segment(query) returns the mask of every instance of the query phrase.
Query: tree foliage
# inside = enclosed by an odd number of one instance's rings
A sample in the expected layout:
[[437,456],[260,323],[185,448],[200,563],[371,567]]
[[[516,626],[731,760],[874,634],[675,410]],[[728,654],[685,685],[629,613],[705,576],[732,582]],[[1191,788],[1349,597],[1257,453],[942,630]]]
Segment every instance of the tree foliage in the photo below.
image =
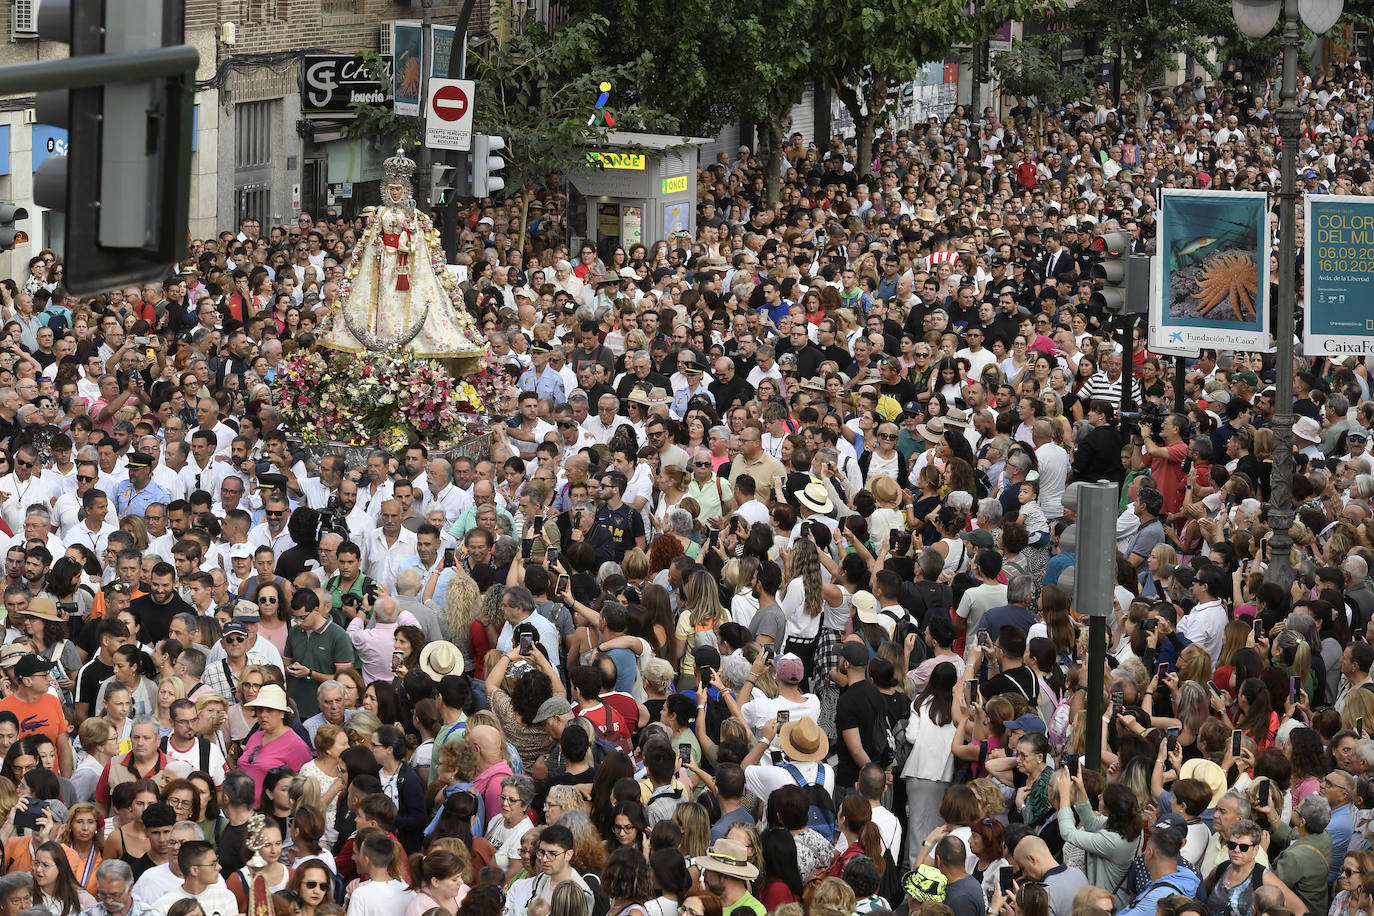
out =
[[872,161],[872,141],[877,124],[887,104],[889,89],[914,78],[925,63],[944,59],[952,47],[983,40],[1003,24],[1047,5],[1036,0],[993,0],[972,4],[959,0],[929,0],[917,4],[904,0],[867,0],[863,2],[822,3],[816,6],[814,33],[828,38],[814,47],[813,65],[824,73],[827,81],[854,118],[858,143],[858,174],[867,175]]
[[[597,124],[589,125],[603,80],[614,83],[628,81],[642,61],[603,66],[596,65],[596,49],[611,42],[610,23],[603,17],[594,15],[573,19],[550,34],[539,22],[531,22],[518,29],[508,22],[508,37],[502,42],[488,41],[480,53],[468,57],[477,88],[474,131],[504,137],[507,141],[505,178],[508,190],[543,187],[551,172],[565,172],[585,164],[587,144],[604,141],[606,130]],[[676,118],[662,112],[651,112],[639,104],[615,104],[612,99],[617,129],[642,129],[650,120],[668,133],[676,128]],[[493,15],[510,18],[510,8],[499,4],[493,7]]]
[[627,99],[676,114],[684,133],[713,136],[729,123],[742,119],[761,121],[786,98],[788,107],[800,98],[810,75],[811,46],[809,24],[817,0],[572,0],[570,22],[585,16],[598,16],[616,24],[613,39],[601,50],[608,65],[632,65],[634,72],[625,80],[614,80],[613,103],[622,105]]
[[[392,150],[399,148],[411,149],[422,141],[422,126],[419,116],[398,115],[394,113],[389,105],[379,105],[363,102],[354,102],[351,106],[354,118],[345,129],[345,136],[354,139],[362,138],[367,139],[378,138],[383,141],[383,149]],[[388,96],[393,92],[392,79],[387,69],[386,61],[378,54],[369,51],[362,54],[370,77],[387,88]]]

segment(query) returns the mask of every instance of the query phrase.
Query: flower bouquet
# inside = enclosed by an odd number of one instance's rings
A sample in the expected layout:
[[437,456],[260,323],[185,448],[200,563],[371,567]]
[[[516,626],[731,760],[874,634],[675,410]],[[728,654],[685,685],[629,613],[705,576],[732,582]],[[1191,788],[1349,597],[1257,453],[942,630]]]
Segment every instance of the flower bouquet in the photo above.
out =
[[499,374],[490,353],[474,372],[457,379],[435,361],[414,356],[403,349],[357,355],[345,353],[298,352],[285,359],[274,381],[274,401],[288,433],[306,445],[340,443],[350,446],[369,446],[395,453],[416,442],[442,449],[487,432],[487,406],[493,404]]

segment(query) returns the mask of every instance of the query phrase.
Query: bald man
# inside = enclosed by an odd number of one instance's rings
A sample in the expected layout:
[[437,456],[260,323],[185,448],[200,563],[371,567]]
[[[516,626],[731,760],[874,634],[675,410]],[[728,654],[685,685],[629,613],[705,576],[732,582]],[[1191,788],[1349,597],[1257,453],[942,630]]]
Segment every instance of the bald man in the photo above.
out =
[[1052,855],[1045,841],[1035,836],[1024,837],[1016,846],[1013,855],[1013,862],[1027,880],[1044,883],[1049,899],[1051,916],[1068,916],[1072,913],[1074,896],[1089,883],[1079,868],[1058,863]]
[[475,745],[478,757],[477,769],[478,773],[474,780],[474,790],[480,792],[488,811],[500,811],[500,802],[501,782],[505,778],[514,774],[504,758],[501,745],[502,741],[500,733],[490,725],[478,725],[467,729],[467,740]]

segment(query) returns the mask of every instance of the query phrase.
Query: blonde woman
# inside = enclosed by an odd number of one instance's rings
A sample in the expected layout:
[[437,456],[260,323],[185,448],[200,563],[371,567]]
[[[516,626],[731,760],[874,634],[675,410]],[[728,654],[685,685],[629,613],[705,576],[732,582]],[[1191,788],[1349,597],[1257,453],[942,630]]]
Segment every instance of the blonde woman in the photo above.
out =
[[720,603],[719,589],[711,572],[699,567],[688,571],[683,585],[681,603],[682,610],[678,617],[675,634],[677,638],[685,643],[689,651],[684,652],[680,672],[689,678],[695,675],[695,665],[693,654],[696,649],[706,647],[719,648],[718,629],[720,624],[732,621],[730,614]]
[[1151,551],[1147,559],[1146,568],[1140,572],[1141,596],[1148,598],[1163,598],[1168,601],[1168,586],[1171,582],[1174,571],[1178,564],[1177,552],[1173,546],[1166,543],[1158,543]]
[[170,707],[176,700],[185,698],[185,686],[179,677],[169,676],[159,679],[156,695],[156,706],[154,715],[158,723],[160,737],[168,737],[172,732],[172,728]]
[[748,628],[759,607],[758,598],[752,594],[752,585],[760,563],[755,557],[746,557],[728,559],[723,569],[723,580],[732,595],[730,609],[731,620]]
[[453,567],[454,574],[445,597],[444,616],[441,627],[444,637],[458,647],[464,658],[473,658],[469,634],[473,625],[478,623],[481,617],[482,597],[477,585],[458,564]]

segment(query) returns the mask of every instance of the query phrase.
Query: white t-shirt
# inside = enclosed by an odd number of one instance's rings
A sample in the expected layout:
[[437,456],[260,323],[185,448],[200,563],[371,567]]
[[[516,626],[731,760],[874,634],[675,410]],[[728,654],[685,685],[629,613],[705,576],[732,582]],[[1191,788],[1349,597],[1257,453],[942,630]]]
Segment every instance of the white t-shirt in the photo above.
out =
[[398,913],[403,913],[415,896],[415,892],[404,882],[395,879],[382,882],[368,880],[362,883],[354,891],[349,901],[348,916],[394,916]]
[[[193,770],[201,770],[202,754],[200,744],[201,738],[194,740],[189,750],[183,752],[176,749],[171,738],[168,738],[164,749],[169,761],[185,761]],[[217,785],[221,785],[228,770],[227,763],[223,753],[215,742],[209,742],[208,767],[204,768]]]
[[151,905],[165,915],[176,902],[194,896],[206,916],[235,916],[239,907],[233,894],[222,881],[208,887],[198,895],[192,895],[183,890],[179,879],[177,886],[166,892]]

